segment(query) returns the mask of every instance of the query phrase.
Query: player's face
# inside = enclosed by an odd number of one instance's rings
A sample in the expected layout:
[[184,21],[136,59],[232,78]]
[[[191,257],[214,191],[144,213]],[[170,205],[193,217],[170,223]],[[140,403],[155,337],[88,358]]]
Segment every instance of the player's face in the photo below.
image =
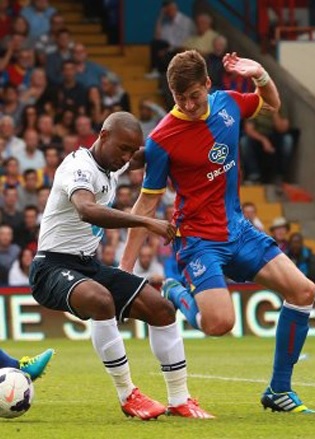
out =
[[104,168],[108,169],[111,171],[116,171],[123,167],[128,162],[132,159],[133,156],[143,144],[143,137],[141,132],[125,129],[118,132],[113,131],[109,133],[106,131],[101,131],[101,139],[103,147],[102,150],[102,159]]
[[175,102],[179,108],[181,112],[185,114],[188,117],[193,120],[197,120],[208,111],[208,90],[211,84],[209,77],[205,84],[196,83],[192,85],[183,93],[178,93],[172,90],[173,97]]

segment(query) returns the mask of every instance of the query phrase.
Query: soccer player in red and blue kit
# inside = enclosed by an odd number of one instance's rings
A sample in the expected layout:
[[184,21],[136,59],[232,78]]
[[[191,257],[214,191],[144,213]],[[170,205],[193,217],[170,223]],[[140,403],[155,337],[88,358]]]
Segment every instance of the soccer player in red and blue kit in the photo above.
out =
[[[262,405],[275,411],[315,413],[304,405],[291,387],[291,376],[307,335],[309,316],[313,307],[315,287],[280,250],[272,238],[254,228],[243,216],[240,205],[239,192],[240,175],[239,170],[239,132],[241,119],[254,117],[263,106],[275,112],[281,105],[276,85],[260,64],[252,60],[238,57],[236,53],[226,54],[223,61],[226,70],[253,80],[256,86],[255,93],[242,94],[232,91],[220,91],[207,95],[212,82],[208,76],[205,62],[198,52],[192,50],[177,54],[168,65],[167,80],[176,105],[151,133],[145,145],[146,173],[141,193],[132,212],[141,215],[153,216],[170,177],[176,192],[174,220],[177,226],[177,237],[173,243],[183,283],[168,278],[163,287],[163,292],[186,317],[192,326],[201,330],[206,334],[216,336],[225,334],[233,328],[235,320],[234,309],[224,276],[237,281],[254,281],[280,293],[284,299],[277,327],[273,373],[270,384],[263,394],[261,400]],[[121,265],[124,270],[131,271],[145,235],[141,229],[132,229],[129,233]]]

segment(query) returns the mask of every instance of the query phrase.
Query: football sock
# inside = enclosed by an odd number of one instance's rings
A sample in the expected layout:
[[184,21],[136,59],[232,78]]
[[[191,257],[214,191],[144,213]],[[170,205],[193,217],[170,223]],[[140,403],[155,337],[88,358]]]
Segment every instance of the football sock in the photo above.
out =
[[313,305],[302,307],[292,305],[284,301],[279,317],[276,333],[276,343],[274,359],[274,365],[272,379],[270,385],[273,391],[278,393],[291,391],[291,378],[294,364],[297,362],[304,344],[307,334],[309,326],[309,318]]
[[0,368],[10,367],[19,369],[19,361],[16,359],[10,356],[4,351],[0,349]]
[[[200,330],[200,314],[195,300],[193,296],[183,285],[178,285],[174,287],[173,286],[171,294],[175,304],[178,309],[183,313],[187,320],[193,328]],[[199,314],[199,319],[197,318]]]
[[161,368],[166,383],[168,395],[168,401],[170,405],[177,406],[185,403],[190,396],[187,387],[187,371],[185,355],[183,341],[180,335],[178,325],[174,323],[170,325],[161,327],[149,326],[149,338],[152,351],[160,362],[161,364]]
[[117,322],[115,318],[102,321],[91,320],[91,335],[93,346],[100,357],[107,371],[112,378],[118,394],[121,403],[123,403],[135,387],[131,379],[130,371],[123,340],[117,326]]

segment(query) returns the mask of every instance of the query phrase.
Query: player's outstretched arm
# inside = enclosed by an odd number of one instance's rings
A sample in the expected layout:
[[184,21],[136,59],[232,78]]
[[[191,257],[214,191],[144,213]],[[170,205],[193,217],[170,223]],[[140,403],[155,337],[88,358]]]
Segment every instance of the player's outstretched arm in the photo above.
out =
[[175,236],[176,230],[174,226],[167,221],[128,213],[100,205],[96,203],[94,194],[89,191],[84,189],[81,189],[74,192],[71,198],[71,201],[77,210],[81,220],[90,224],[105,228],[128,228],[143,227],[149,231],[164,237],[166,243],[169,243]]
[[234,51],[233,53],[227,53],[223,59],[223,64],[226,71],[240,75],[244,77],[251,77],[256,85],[256,89],[255,92],[259,94],[270,108],[270,109],[275,111],[279,110],[281,103],[277,88],[274,82],[264,68],[257,62],[250,59],[238,57]]
[[[122,258],[120,264],[120,268],[128,272],[132,272],[141,247],[147,235],[146,229],[139,229],[132,228],[134,229],[129,229],[127,239],[124,250]],[[154,217],[158,204],[160,200],[161,196],[160,194],[149,194],[141,192],[132,210],[132,213],[148,217]]]

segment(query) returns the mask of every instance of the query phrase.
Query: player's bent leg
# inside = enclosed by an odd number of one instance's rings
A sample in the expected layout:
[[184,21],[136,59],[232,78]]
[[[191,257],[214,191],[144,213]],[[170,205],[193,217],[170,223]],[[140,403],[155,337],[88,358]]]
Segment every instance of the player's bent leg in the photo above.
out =
[[102,285],[92,280],[88,280],[77,285],[73,290],[69,300],[69,304],[76,314],[84,318],[91,318],[91,336],[93,345],[100,358],[104,365],[106,370],[111,377],[117,391],[123,413],[129,416],[136,417],[145,420],[157,417],[165,412],[165,407],[161,404],[149,398],[140,392],[132,382],[128,361],[123,341],[118,329],[115,314],[115,306],[113,298],[109,291]]
[[158,290],[157,290],[148,284],[146,284],[135,298],[132,303],[129,315],[130,318],[138,319],[154,326],[164,326],[169,325],[175,322],[175,309],[172,303],[161,296]]
[[195,294],[195,299],[201,315],[201,328],[206,335],[213,336],[220,336],[225,334],[232,330],[235,322],[235,314],[233,305],[229,291],[224,288],[217,288],[215,289],[210,289],[199,292]]
[[[192,418],[210,419],[214,417],[199,407],[197,402],[190,397],[187,386],[187,369],[183,341],[177,325],[175,321],[175,310],[172,304],[160,295],[158,291],[147,284],[133,302],[130,312],[130,317],[141,319],[149,323],[149,335],[151,350],[159,361],[166,385],[168,394],[168,403],[167,414]],[[152,316],[152,309],[154,313]]]
[[279,292],[285,299],[279,315],[276,334],[276,342],[274,358],[274,366],[270,385],[263,394],[261,401],[264,407],[276,411],[290,411],[296,413],[308,413],[313,412],[305,406],[291,388],[291,379],[294,366],[298,360],[306,338],[309,327],[309,317],[313,307],[315,287],[292,262],[292,261],[283,254],[279,254],[262,268],[256,276],[255,280],[271,289]]
[[176,310],[179,309],[183,313],[187,320],[194,329],[200,330],[198,319],[200,315],[200,313],[193,295],[178,281],[176,279],[168,278],[163,283],[161,290],[162,296],[172,302]]

